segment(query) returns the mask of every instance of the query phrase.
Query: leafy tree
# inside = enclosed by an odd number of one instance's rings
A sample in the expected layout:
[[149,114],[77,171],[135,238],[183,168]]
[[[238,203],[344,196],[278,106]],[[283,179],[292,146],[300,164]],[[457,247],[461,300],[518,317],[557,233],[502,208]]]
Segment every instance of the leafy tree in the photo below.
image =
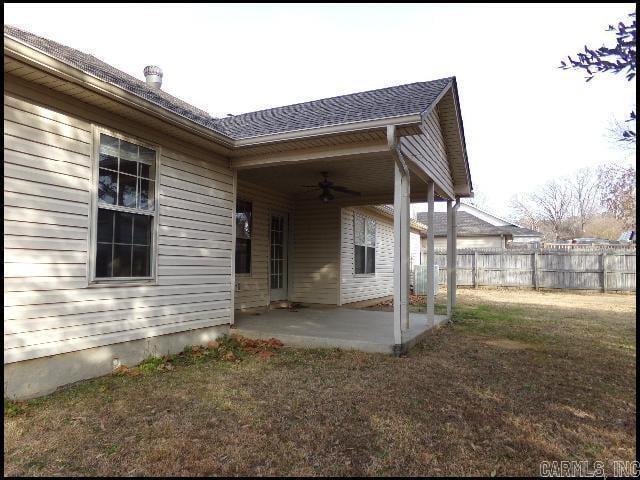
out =
[[[616,38],[615,47],[603,46],[594,50],[585,45],[584,52],[577,52],[577,59],[567,56],[568,62],[561,61],[560,69],[582,69],[587,73],[586,82],[591,81],[597,73],[612,73],[616,74],[624,72],[627,80],[631,81],[635,78],[636,64],[636,13],[629,14],[630,20],[627,24],[619,22],[617,26],[609,25],[607,31],[615,32]],[[627,128],[622,130],[620,140],[634,142],[636,138],[635,129]],[[635,110],[632,110],[627,122],[635,122],[636,118]]]

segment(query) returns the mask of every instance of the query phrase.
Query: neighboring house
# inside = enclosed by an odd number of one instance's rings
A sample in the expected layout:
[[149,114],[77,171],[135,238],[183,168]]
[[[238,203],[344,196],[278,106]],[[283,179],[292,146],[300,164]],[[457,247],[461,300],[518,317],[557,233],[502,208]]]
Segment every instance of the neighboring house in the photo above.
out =
[[[472,205],[461,203],[457,213],[457,249],[478,248],[505,248],[509,246],[524,245],[535,247],[540,245],[543,235],[539,232],[522,227]],[[446,241],[447,225],[446,212],[434,212],[434,232],[436,249],[446,249]],[[427,223],[427,212],[421,212],[417,214],[419,222]],[[422,239],[422,251],[427,249],[427,239],[424,233]]]
[[[409,84],[217,119],[162,90],[162,72],[156,67],[146,67],[143,82],[87,54],[6,25],[4,33],[4,241],[5,283],[4,350],[5,396],[26,397],[51,391],[60,385],[110,372],[115,364],[135,364],[151,353],[179,352],[187,344],[201,344],[229,331],[236,310],[268,307],[274,300],[337,305],[394,294],[396,300],[392,317],[394,349],[401,346],[408,323],[409,268],[417,261],[417,236],[425,227],[409,220],[409,202],[427,199],[451,202],[473,195],[455,78]],[[308,186],[322,180],[321,172],[353,194],[321,187],[310,198]],[[433,298],[428,298],[427,317],[433,326]],[[449,311],[455,301],[455,288],[450,288]]]

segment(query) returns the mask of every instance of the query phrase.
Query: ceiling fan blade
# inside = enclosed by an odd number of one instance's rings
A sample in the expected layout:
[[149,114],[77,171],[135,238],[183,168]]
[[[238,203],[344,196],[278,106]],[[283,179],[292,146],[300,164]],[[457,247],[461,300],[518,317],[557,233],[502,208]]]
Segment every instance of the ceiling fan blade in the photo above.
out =
[[361,195],[361,193],[347,188],[342,186],[332,186],[331,188],[336,191],[339,192],[357,196]]
[[322,188],[317,185],[301,185],[301,187],[308,188]]
[[313,198],[317,196],[317,191],[310,190],[306,190],[296,194],[299,198],[310,199],[308,198]]

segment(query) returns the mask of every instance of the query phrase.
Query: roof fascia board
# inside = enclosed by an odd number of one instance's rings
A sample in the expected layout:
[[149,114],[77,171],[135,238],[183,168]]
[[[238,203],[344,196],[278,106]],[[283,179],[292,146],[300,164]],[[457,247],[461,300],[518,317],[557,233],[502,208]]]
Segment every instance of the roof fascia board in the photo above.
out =
[[447,85],[436,98],[421,114],[423,121],[426,121],[427,117],[447,93],[450,89],[454,98],[454,105],[459,133],[459,138],[461,143],[463,155],[463,160],[465,164],[465,170],[469,189],[461,188],[454,186],[454,192],[456,196],[465,197],[472,196],[473,189],[470,178],[470,172],[466,148],[466,143],[464,137],[464,132],[462,127],[459,103],[457,91],[457,85],[455,77],[452,77]]
[[459,98],[457,86],[457,81],[455,77],[453,77],[452,82],[452,91],[454,100],[454,104],[459,132],[459,136],[461,144],[464,159],[467,181],[468,186],[469,184],[469,192],[471,196],[473,193],[473,186],[471,181],[471,177],[466,146],[466,141],[464,133],[464,129],[461,115],[460,108]]
[[422,120],[425,121],[431,112],[437,105],[444,96],[451,88],[453,84],[453,80],[450,80],[446,86],[442,90],[438,95],[434,101],[424,110],[421,113]]

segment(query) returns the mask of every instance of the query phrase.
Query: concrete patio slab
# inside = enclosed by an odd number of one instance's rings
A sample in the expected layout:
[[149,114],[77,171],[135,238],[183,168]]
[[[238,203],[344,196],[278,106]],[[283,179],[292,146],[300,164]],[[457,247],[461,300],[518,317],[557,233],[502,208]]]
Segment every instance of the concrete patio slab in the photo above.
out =
[[[371,352],[394,353],[393,312],[387,312],[359,310],[341,307],[339,308],[300,308],[293,310],[281,309],[271,310],[259,313],[236,313],[234,332],[250,338],[279,338],[285,345],[305,347],[344,348]],[[404,352],[418,341],[429,330],[425,313],[411,313],[410,318],[410,329],[403,332],[402,352]],[[436,315],[435,321],[436,327],[448,319],[443,315]]]

